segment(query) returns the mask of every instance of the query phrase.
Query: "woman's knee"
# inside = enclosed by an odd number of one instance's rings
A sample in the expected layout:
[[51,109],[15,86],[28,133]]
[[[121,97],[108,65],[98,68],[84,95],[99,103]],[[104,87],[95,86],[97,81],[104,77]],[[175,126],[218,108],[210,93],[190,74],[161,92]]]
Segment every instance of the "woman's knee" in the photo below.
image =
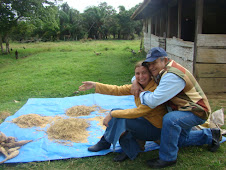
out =
[[126,129],[130,130],[136,128],[134,125],[135,125],[136,121],[136,119],[126,119]]

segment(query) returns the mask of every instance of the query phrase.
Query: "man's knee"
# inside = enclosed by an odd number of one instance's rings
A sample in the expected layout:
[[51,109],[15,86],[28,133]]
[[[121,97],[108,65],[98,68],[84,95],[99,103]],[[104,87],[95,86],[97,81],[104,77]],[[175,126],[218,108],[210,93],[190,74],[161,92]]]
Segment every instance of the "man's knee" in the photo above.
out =
[[167,113],[163,118],[163,125],[166,124],[173,124],[174,121],[175,123],[175,118],[173,114],[170,112],[171,113]]

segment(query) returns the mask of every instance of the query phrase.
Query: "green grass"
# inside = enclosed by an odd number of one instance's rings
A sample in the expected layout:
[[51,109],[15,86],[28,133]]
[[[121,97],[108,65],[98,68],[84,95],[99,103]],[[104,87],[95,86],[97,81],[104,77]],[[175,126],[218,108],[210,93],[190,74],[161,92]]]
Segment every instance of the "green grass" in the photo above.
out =
[[[82,81],[92,80],[104,83],[120,85],[130,83],[130,79],[134,74],[134,62],[144,59],[144,55],[132,55],[129,49],[139,50],[140,44],[140,40],[128,41],[123,41],[91,41],[83,43],[79,42],[75,42],[35,43],[28,44],[10,43],[13,50],[9,55],[0,55],[0,114],[5,112],[13,114],[24,105],[29,98],[50,98],[74,96],[73,92],[77,90]],[[153,158],[158,156],[158,150],[140,154],[135,161],[128,160],[121,163],[115,163],[111,161],[117,153],[111,153],[105,156],[100,156],[77,159],[71,159],[51,161],[11,164],[6,164],[0,165],[0,169],[88,169],[132,169],[147,169],[146,160]],[[165,169],[225,169],[226,166],[225,155],[226,144],[224,142],[216,153],[212,153],[207,150],[207,146],[181,148],[178,155],[178,165]],[[220,99],[217,103],[213,97],[211,102],[211,106],[213,110],[219,109],[219,102],[225,107],[225,99]],[[19,53],[19,59],[16,61],[14,53],[17,49]],[[81,92],[79,95],[95,92],[92,90],[85,92]],[[101,52],[101,55],[95,55],[94,51]],[[19,103],[15,103],[14,100],[19,101]]]
[[[28,98],[40,98],[44,97],[47,98],[64,97],[73,95],[73,92],[77,90],[82,81],[88,80],[121,85],[130,82],[130,79],[133,74],[134,62],[143,59],[143,57],[134,57],[129,51],[130,48],[138,50],[139,45],[139,41],[92,41],[87,43],[73,42],[43,43],[31,44],[10,44],[13,50],[10,55],[4,55],[0,57],[0,104],[0,110],[9,110],[15,112],[21,105],[13,102],[16,100],[24,104]],[[14,51],[17,49],[19,53],[19,58],[17,61],[14,56]],[[95,55],[94,51],[101,52],[101,55]]]

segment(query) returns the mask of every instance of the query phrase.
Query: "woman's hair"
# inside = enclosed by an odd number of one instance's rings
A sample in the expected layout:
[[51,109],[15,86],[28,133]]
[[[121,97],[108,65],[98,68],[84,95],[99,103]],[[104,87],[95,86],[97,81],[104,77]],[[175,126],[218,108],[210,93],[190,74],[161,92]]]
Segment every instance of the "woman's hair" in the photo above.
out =
[[[135,70],[137,67],[144,66],[141,64],[145,61],[143,59],[142,61],[138,61],[135,65]],[[144,67],[148,68],[146,65]]]

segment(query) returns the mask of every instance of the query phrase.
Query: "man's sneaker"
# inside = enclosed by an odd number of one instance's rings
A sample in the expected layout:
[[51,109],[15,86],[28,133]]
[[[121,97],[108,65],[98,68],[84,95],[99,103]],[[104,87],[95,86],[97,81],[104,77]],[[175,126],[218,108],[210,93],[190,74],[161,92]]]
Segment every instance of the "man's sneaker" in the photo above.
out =
[[212,135],[212,143],[213,144],[209,145],[209,151],[213,152],[217,151],[217,150],[220,146],[220,142],[222,139],[222,137],[220,129],[214,128],[211,129]]

